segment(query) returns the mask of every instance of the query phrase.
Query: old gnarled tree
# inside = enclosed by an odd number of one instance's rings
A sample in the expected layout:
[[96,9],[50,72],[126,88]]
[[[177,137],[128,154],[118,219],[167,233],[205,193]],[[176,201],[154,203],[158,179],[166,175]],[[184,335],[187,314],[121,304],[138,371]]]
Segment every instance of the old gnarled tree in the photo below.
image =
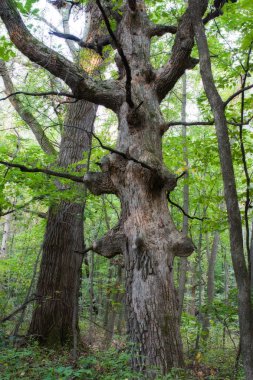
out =
[[[44,45],[32,36],[24,24],[12,0],[2,0],[0,15],[7,28],[11,39],[18,49],[30,59],[64,81],[70,88],[77,99],[83,99],[106,107],[114,111],[118,117],[118,134],[117,149],[103,158],[101,165],[101,173],[90,173],[85,179],[86,184],[94,194],[115,193],[120,199],[122,209],[120,223],[102,239],[94,245],[94,250],[108,257],[123,254],[126,271],[126,300],[129,336],[135,347],[132,363],[135,369],[142,370],[150,366],[158,366],[165,374],[170,368],[181,366],[183,362],[182,344],[179,330],[178,305],[173,282],[173,261],[175,256],[189,256],[193,251],[193,244],[189,239],[176,229],[169,212],[167,202],[167,193],[173,190],[177,183],[176,177],[167,170],[163,163],[162,150],[162,136],[166,124],[160,109],[160,103],[187,69],[191,69],[196,65],[196,61],[190,57],[194,36],[189,10],[186,11],[177,27],[166,27],[152,24],[148,19],[144,1],[124,1],[123,8],[117,18],[117,30],[113,33],[109,25],[107,8],[97,1],[108,29],[108,43],[112,44],[117,51],[115,60],[118,66],[120,75],[118,80],[96,80],[59,54]],[[167,32],[176,33],[174,44],[169,60],[160,70],[154,70],[150,62],[150,46],[152,36],[160,36]]]

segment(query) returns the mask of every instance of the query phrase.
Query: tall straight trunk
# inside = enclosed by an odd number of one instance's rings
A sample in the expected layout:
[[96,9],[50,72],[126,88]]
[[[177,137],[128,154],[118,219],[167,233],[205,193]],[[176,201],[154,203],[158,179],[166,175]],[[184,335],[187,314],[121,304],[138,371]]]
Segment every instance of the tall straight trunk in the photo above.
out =
[[240,329],[241,352],[243,357],[246,379],[249,380],[253,378],[253,317],[251,298],[250,277],[247,268],[244,252],[241,216],[237,194],[228,129],[225,114],[224,104],[218,92],[213,79],[210,56],[202,18],[203,9],[207,8],[208,1],[201,2],[198,0],[189,0],[191,12],[192,21],[200,58],[200,69],[204,87],[213,112],[214,116],[223,181],[224,187],[224,192],[227,210],[230,233],[230,244],[232,260],[238,289],[239,323]]
[[[58,204],[52,205],[49,210],[46,230],[44,239],[42,259],[36,293],[38,300],[32,316],[28,334],[36,337],[44,344],[51,345],[64,344],[72,339],[78,324],[78,314],[76,310],[76,303],[78,299],[82,260],[83,256],[77,253],[84,251],[84,228],[83,221],[84,199],[80,199],[80,203],[62,201]],[[69,105],[60,148],[59,165],[64,167],[82,160],[84,151],[89,151],[91,143],[91,135],[97,107],[89,102],[79,101]],[[84,188],[80,185],[80,197],[84,198]]]
[[[183,208],[186,214],[190,213],[189,212],[189,190],[188,177],[189,179],[188,166],[189,162],[188,161],[187,135],[187,129],[185,125],[182,126],[183,148],[183,156],[184,164],[187,168],[185,176],[185,181],[183,191]],[[180,258],[179,282],[178,296],[179,300],[179,317],[182,314],[187,276],[188,262],[187,258]],[[182,78],[183,80],[182,106],[181,117],[182,122],[186,122],[186,116],[187,94],[187,79],[185,73]],[[184,235],[188,235],[188,217],[185,215],[183,215],[183,226],[182,231]]]
[[0,254],[0,258],[4,258],[7,256],[7,252],[8,240],[10,234],[11,220],[11,214],[7,214],[5,218],[5,220],[3,228],[3,234],[1,243]]
[[197,312],[194,314],[197,316],[199,324],[198,323],[198,327],[197,334],[195,344],[195,350],[197,351],[199,348],[200,336],[200,332],[201,328],[200,327],[202,320],[202,315],[201,311],[202,303],[202,268],[201,264],[202,260],[202,253],[203,233],[203,221],[200,222],[199,236],[197,252],[197,262],[196,267],[197,265],[197,272],[196,270],[197,278],[196,276],[198,294],[197,295]]
[[207,282],[207,309],[204,317],[203,328],[203,337],[206,341],[208,337],[209,336],[210,320],[210,314],[212,307],[214,296],[214,291],[215,281],[214,276],[216,259],[218,250],[220,237],[219,232],[215,231],[214,236],[211,252],[209,257],[208,255],[208,261]]
[[115,324],[117,315],[119,314],[119,304],[122,302],[123,296],[121,289],[122,281],[122,267],[119,265],[117,268],[117,274],[116,281],[114,281],[114,291],[111,298],[108,303],[108,317],[105,325],[105,343],[106,347],[109,347],[113,338],[114,334]]

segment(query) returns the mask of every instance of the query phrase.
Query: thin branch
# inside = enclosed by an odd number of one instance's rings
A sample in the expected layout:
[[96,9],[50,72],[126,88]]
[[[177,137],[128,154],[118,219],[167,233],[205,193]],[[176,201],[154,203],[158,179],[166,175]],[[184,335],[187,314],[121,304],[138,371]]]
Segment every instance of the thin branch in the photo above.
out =
[[92,43],[93,42],[89,43],[84,42],[81,38],[76,37],[75,35],[62,33],[60,32],[50,31],[49,34],[62,38],[66,40],[70,40],[76,42],[80,47],[90,49],[95,51],[99,54],[102,55],[102,51],[103,47],[108,45],[111,43],[111,39],[110,36],[104,36]]
[[206,217],[200,218],[193,216],[191,216],[185,212],[183,208],[179,205],[171,200],[170,197],[170,193],[167,193],[167,198],[168,202],[179,209],[183,214],[184,215],[188,218],[194,220],[196,220],[203,221],[207,219]]
[[14,316],[25,308],[26,308],[27,304],[28,304],[36,300],[39,297],[35,297],[35,296],[29,299],[20,306],[7,316],[0,320],[0,324],[1,324],[9,320]]
[[253,88],[253,84],[248,86],[247,86],[243,88],[242,88],[229,97],[224,103],[223,101],[224,108],[236,97],[242,93],[252,88]]
[[93,246],[91,246],[89,247],[83,251],[73,251],[76,253],[84,255],[90,251],[94,250],[93,249]]
[[99,143],[101,147],[102,148],[111,152],[119,155],[127,160],[132,161],[151,171],[155,171],[157,170],[153,168],[147,164],[143,162],[138,160],[131,156],[123,152],[116,150],[113,148],[107,146],[103,144],[99,137],[94,134],[94,132],[91,132],[94,137]]
[[4,161],[0,161],[0,164],[4,165],[8,167],[17,168],[21,170],[22,172],[35,173],[43,173],[52,176],[68,179],[79,183],[84,183],[83,180],[83,176],[77,176],[65,173],[58,172],[50,170],[51,169],[35,168],[29,168],[25,166],[20,164],[16,164]]
[[131,85],[132,78],[130,66],[126,57],[120,43],[118,41],[111,27],[109,20],[103,7],[100,1],[101,0],[96,0],[96,2],[101,12],[105,22],[106,26],[111,37],[120,56],[126,72],[126,100],[131,109],[135,106],[132,100]]
[[3,101],[13,96],[20,95],[20,94],[28,96],[48,96],[52,95],[59,96],[63,96],[72,98],[76,98],[75,97],[73,94],[69,93],[53,91],[47,92],[38,92],[40,93],[34,92],[29,92],[21,91],[17,91],[15,92],[10,94],[3,98],[0,98],[0,101]]
[[17,206],[17,207],[13,209],[3,213],[0,213],[0,217],[2,217],[10,214],[16,212],[25,208],[29,205],[34,201],[41,200],[45,198],[45,195],[40,195],[42,196],[33,197],[30,201],[25,203],[25,204]]
[[[195,121],[191,122],[177,121],[173,121],[169,122],[162,126],[161,131],[163,133],[165,133],[170,127],[177,126],[212,126],[215,124],[214,120],[210,120],[208,121]],[[230,121],[227,120],[227,123],[234,126],[248,125],[253,118],[253,116],[246,121],[242,123],[240,122],[236,122],[236,120]]]

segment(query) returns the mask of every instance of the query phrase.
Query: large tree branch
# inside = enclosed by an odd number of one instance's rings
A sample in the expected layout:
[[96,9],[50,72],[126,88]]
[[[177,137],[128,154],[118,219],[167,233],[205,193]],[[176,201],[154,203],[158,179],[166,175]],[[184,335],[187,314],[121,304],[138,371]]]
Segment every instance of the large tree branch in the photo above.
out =
[[253,84],[251,85],[250,85],[240,89],[240,90],[237,91],[233,94],[222,104],[224,104],[224,108],[225,107],[236,97],[242,93],[243,93],[248,90],[252,88],[253,88]]
[[103,105],[114,110],[117,108],[122,100],[123,93],[116,81],[101,81],[93,79],[82,70],[74,64],[55,51],[47,47],[30,33],[24,24],[17,10],[13,0],[2,0],[1,2],[0,15],[8,31],[10,38],[17,48],[32,61],[38,64],[57,77],[61,78],[72,90],[75,97],[79,99],[84,99],[88,101]]
[[177,30],[177,27],[175,26],[167,25],[163,25],[155,24],[150,22],[150,24],[149,28],[148,33],[150,37],[158,36],[159,37],[163,36],[163,35],[168,33],[172,34],[176,34]]
[[[124,52],[120,43],[117,39],[111,27],[109,20],[100,0],[96,0],[96,3],[100,10],[103,17],[108,31],[121,59],[125,69],[126,75],[126,86],[125,84],[126,92],[126,100],[130,108],[134,108],[134,104],[132,99],[131,86],[132,77],[131,70],[130,66]],[[131,3],[135,3],[132,0]]]
[[171,57],[166,65],[162,69],[158,70],[155,85],[158,96],[161,101],[174,86],[177,81],[184,73],[186,69],[190,69],[194,67],[199,61],[190,57],[190,56],[194,43],[194,35],[190,17],[189,10],[186,10],[178,27],[173,48],[172,49]]

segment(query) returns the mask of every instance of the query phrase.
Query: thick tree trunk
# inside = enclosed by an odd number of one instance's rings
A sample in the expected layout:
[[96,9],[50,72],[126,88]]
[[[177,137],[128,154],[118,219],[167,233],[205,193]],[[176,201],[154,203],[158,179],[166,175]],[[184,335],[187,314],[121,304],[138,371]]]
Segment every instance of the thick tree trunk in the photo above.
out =
[[[180,367],[183,363],[182,345],[179,328],[178,302],[176,296],[173,280],[173,262],[175,255],[186,256],[192,253],[193,247],[191,240],[177,231],[170,215],[167,202],[166,192],[172,190],[176,183],[175,177],[170,174],[162,164],[162,152],[159,126],[153,124],[153,116],[162,125],[163,121],[157,98],[151,87],[147,87],[145,95],[145,104],[140,108],[143,121],[139,118],[137,126],[129,123],[129,110],[126,102],[122,106],[119,113],[120,124],[119,128],[118,149],[125,155],[114,153],[104,158],[101,167],[105,175],[109,176],[107,183],[110,183],[109,189],[114,188],[121,201],[122,211],[121,219],[117,231],[117,235],[121,231],[125,238],[122,242],[120,249],[124,256],[126,275],[126,301],[129,336],[134,348],[134,354],[132,358],[132,365],[135,370],[143,371],[151,367],[158,366],[165,374],[171,367]],[[106,235],[104,242],[112,251],[111,242],[116,240],[112,234],[110,241]],[[92,176],[86,176],[87,184],[92,190]],[[138,81],[135,88],[138,96]]]
[[[78,299],[82,259],[84,257],[75,251],[84,251],[83,220],[84,199],[81,199],[79,203],[64,201],[50,207],[43,247],[43,253],[36,293],[38,297],[37,305],[33,313],[31,322],[28,333],[33,336],[37,337],[43,343],[50,345],[64,344],[71,340],[76,333],[78,322],[78,314],[76,308],[76,304]],[[59,164],[65,168],[70,164],[77,162],[83,158],[83,152],[90,150],[91,138],[91,133],[96,112],[96,106],[90,103],[80,101],[69,106],[68,114],[66,120],[60,150]],[[80,197],[84,198],[84,188],[80,186]]]

